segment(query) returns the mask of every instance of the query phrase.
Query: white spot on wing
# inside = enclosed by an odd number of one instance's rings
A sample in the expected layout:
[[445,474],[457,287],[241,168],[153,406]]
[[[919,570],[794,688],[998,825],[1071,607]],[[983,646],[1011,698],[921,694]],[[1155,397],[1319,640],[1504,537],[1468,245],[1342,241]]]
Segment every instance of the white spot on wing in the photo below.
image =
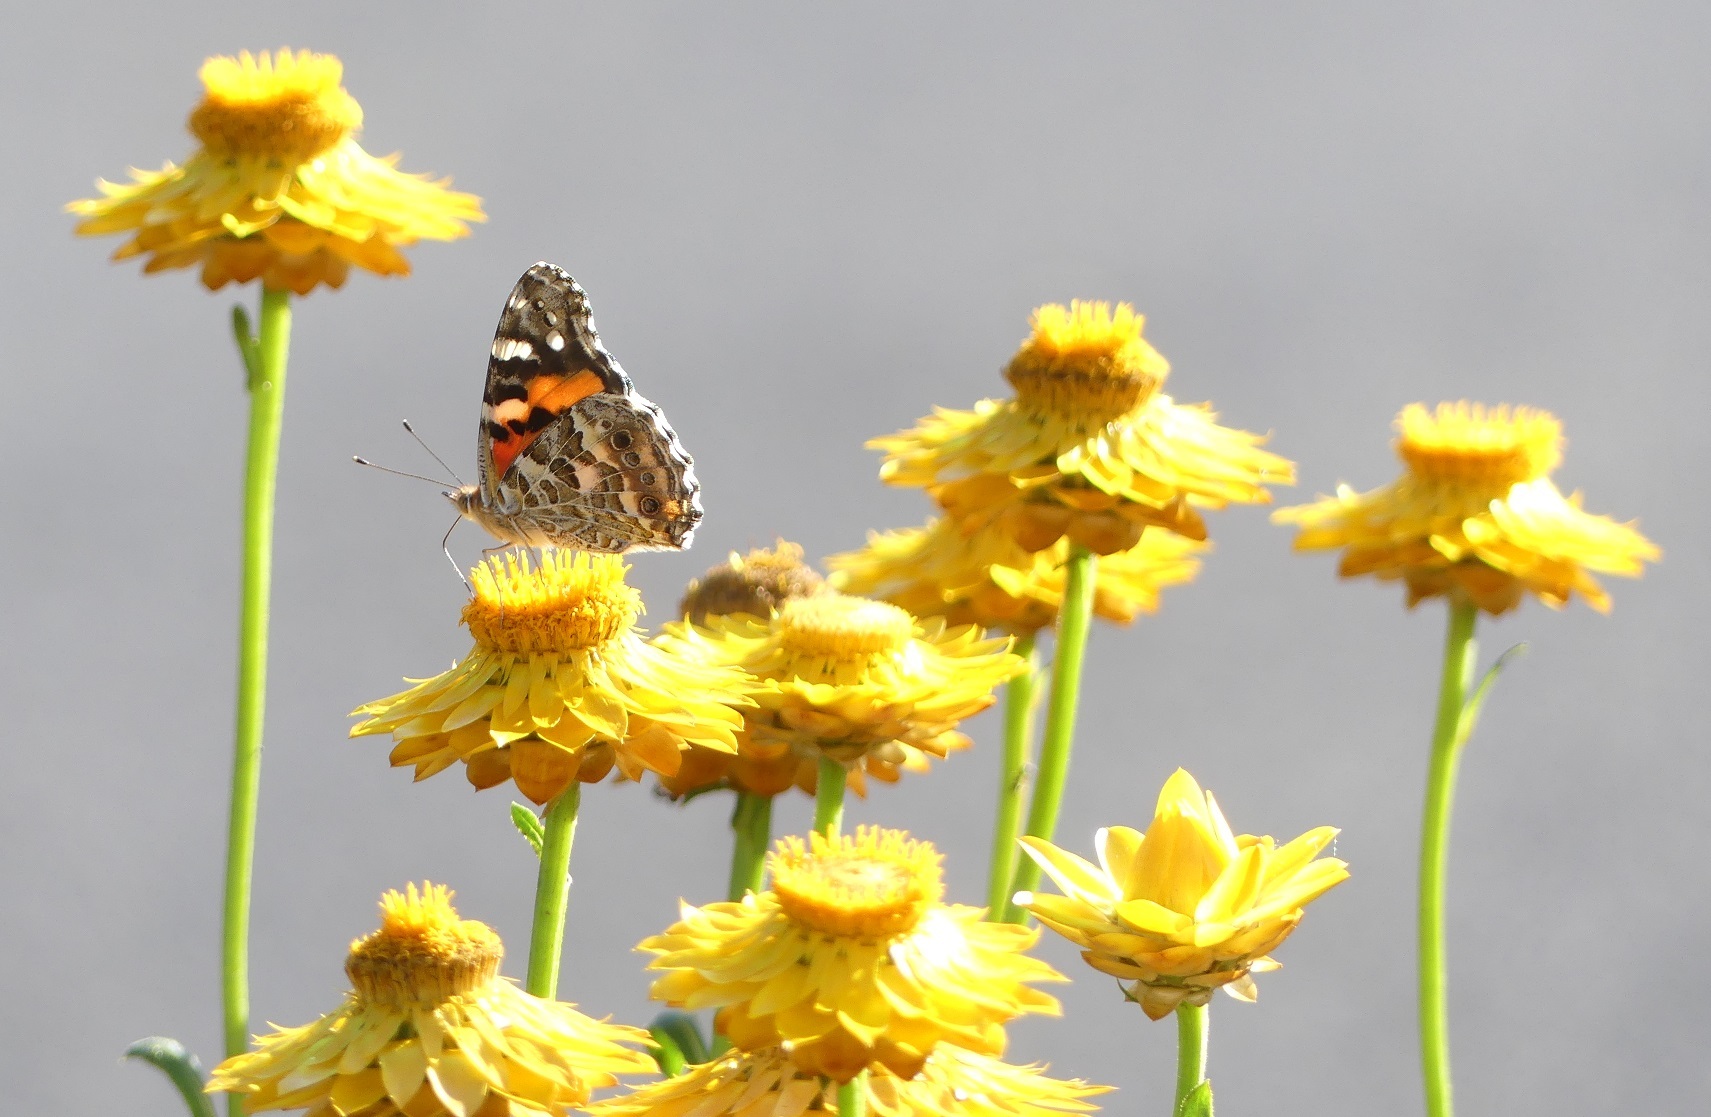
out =
[[492,351],[493,357],[498,360],[506,360],[518,358],[528,358],[534,355],[533,347],[527,340],[515,338],[496,338],[493,344]]
[[547,343],[555,352],[560,351],[564,348],[565,342],[563,335],[559,332],[555,330],[548,333],[546,339]]

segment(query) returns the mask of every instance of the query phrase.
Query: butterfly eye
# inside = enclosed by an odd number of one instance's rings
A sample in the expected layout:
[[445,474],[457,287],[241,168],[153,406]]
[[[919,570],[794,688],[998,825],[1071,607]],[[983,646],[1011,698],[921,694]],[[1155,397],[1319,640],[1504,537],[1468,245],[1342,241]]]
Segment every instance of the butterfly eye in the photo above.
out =
[[621,451],[630,447],[633,441],[633,435],[627,430],[620,429],[610,436],[610,443],[616,449]]

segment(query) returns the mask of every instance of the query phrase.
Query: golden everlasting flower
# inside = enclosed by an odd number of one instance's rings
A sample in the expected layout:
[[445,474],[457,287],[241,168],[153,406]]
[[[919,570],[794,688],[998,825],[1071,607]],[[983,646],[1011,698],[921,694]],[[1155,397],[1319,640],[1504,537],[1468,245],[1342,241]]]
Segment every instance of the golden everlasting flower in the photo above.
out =
[[1065,536],[1098,553],[1111,554],[1133,548],[1146,525],[1161,526],[1198,541],[1207,536],[1197,508],[1270,501],[1267,484],[1293,483],[1293,464],[1258,448],[1262,437],[1219,426],[1208,406],[1181,406],[1160,391],[1169,364],[1141,337],[1144,321],[1128,304],[1076,303],[1040,306],[1032,317],[1033,330],[1005,370],[1016,397],[979,402],[971,412],[941,409],[913,429],[868,443],[888,455],[880,474],[888,483],[927,487],[952,519],[965,526],[995,524],[1029,551],[1043,550]]
[[258,1037],[258,1050],[230,1057],[214,1069],[207,1090],[243,1093],[246,1111],[306,1108],[308,1117],[496,1117],[565,1113],[588,1102],[591,1090],[616,1083],[616,1075],[653,1072],[650,1056],[630,1048],[650,1041],[645,1031],[593,1020],[568,1004],[534,998],[497,974],[503,951],[499,937],[483,923],[459,918],[446,887],[427,884],[383,895],[381,929],[353,942],[345,969],[353,987],[342,1007],[311,1024]]
[[1066,894],[1059,896],[1022,892],[1015,898],[1045,925],[1084,948],[1083,959],[1098,971],[1133,982],[1125,991],[1154,1020],[1169,1014],[1182,1002],[1204,1006],[1218,985],[1242,1000],[1253,1000],[1257,992],[1249,973],[1277,968],[1267,954],[1286,939],[1301,919],[1305,905],[1348,877],[1346,863],[1334,858],[1314,859],[1339,831],[1319,826],[1278,849],[1270,836],[1234,835],[1213,798],[1179,768],[1161,790],[1153,820],[1144,834],[1124,826],[1097,832],[1098,867],[1039,838],[1023,837],[1025,849]]
[[819,574],[803,562],[803,550],[799,545],[780,539],[773,550],[753,549],[745,557],[731,551],[727,563],[711,568],[700,578],[690,583],[680,604],[680,616],[696,624],[705,623],[707,617],[744,613],[764,617],[770,616],[787,600],[825,592],[825,583]]
[[686,743],[727,752],[735,750],[746,681],[740,670],[710,660],[710,646],[685,638],[663,647],[643,642],[633,625],[642,608],[639,594],[623,581],[626,568],[617,556],[548,549],[538,567],[514,551],[485,561],[472,571],[473,596],[461,616],[474,638],[474,648],[459,665],[402,693],[358,708],[367,718],[351,730],[351,735],[390,733],[398,743],[390,755],[393,766],[414,765],[420,781],[462,760],[469,781],[480,790],[512,779],[520,792],[538,804],[550,801],[574,781],[599,782],[616,766],[625,779],[640,779],[642,772],[675,773]]
[[1545,411],[1502,405],[1491,409],[1466,402],[1440,404],[1434,413],[1420,404],[1409,405],[1399,416],[1396,449],[1406,467],[1404,475],[1390,486],[1362,494],[1340,485],[1336,496],[1307,505],[1278,510],[1273,519],[1300,524],[1296,550],[1345,548],[1338,573],[1345,578],[1367,574],[1406,583],[1409,607],[1428,597],[1459,594],[1494,616],[1515,607],[1528,592],[1559,609],[1576,593],[1600,613],[1609,611],[1610,598],[1589,571],[1639,577],[1645,561],[1658,559],[1661,552],[1631,525],[1583,512],[1579,492],[1565,498],[1547,475],[1561,461],[1561,424]]
[[147,256],[146,273],[201,264],[203,284],[210,289],[260,278],[266,288],[306,294],[320,283],[339,288],[353,265],[381,275],[408,275],[410,266],[398,249],[423,238],[448,240],[467,235],[467,221],[484,220],[478,197],[446,190],[447,183],[396,171],[397,155],[377,160],[355,142],[363,110],[341,86],[342,64],[336,57],[283,49],[275,56],[210,57],[199,74],[207,92],[187,122],[201,146],[180,168],[169,163],[157,174],[133,169],[130,186],[97,181],[104,198],[74,201],[66,209],[85,218],[75,229],[81,235],[135,232],[113,259]]
[[[835,589],[887,601],[919,616],[941,616],[951,625],[971,624],[1030,634],[1055,623],[1064,592],[1069,543],[1061,540],[1042,550],[1029,552],[1007,533],[990,527],[964,532],[950,519],[935,519],[922,528],[870,534],[865,548],[828,557]],[[1094,610],[1100,616],[1120,624],[1130,624],[1140,611],[1155,612],[1162,588],[1192,580],[1201,564],[1196,556],[1210,545],[1167,532],[1148,532],[1130,549],[1106,556],[1095,567]]]
[[[1086,1113],[1098,1108],[1082,1099],[1109,1091],[1109,1087],[1048,1078],[1040,1067],[1014,1065],[940,1043],[927,1058],[920,1073],[912,1079],[901,1079],[882,1064],[874,1064],[863,1084],[863,1112],[878,1117],[941,1117],[951,1113],[967,1117],[1054,1117],[1067,1113]],[[804,1112],[836,1113],[838,1088],[829,1080],[795,1065],[780,1048],[737,1053],[693,1067],[676,1077],[590,1107],[591,1117],[783,1117]]]
[[718,1007],[716,1026],[739,1050],[754,1051],[780,1046],[797,1068],[843,1082],[877,1061],[906,1079],[918,1073],[929,1052],[941,1041],[991,1056],[1003,1053],[1005,1021],[1023,1012],[1058,1013],[1058,1002],[1024,983],[1064,979],[1045,963],[1021,953],[1037,939],[1037,930],[982,921],[983,909],[943,905],[939,856],[932,846],[899,832],[864,826],[854,835],[781,839],[769,859],[773,889],[732,902],[683,907],[680,922],[637,948],[658,955],[649,968],[669,971],[652,985],[652,997],[689,1010]]

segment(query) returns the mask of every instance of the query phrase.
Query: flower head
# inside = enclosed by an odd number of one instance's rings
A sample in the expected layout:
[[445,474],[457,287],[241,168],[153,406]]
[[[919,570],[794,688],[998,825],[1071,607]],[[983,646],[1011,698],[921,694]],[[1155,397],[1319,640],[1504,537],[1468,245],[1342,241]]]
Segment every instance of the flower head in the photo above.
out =
[[748,614],[709,616],[706,628],[668,624],[658,643],[693,640],[705,653],[741,667],[752,678],[747,692],[755,707],[744,712],[739,748],[731,761],[703,756],[686,780],[663,782],[676,793],[727,778],[756,793],[774,795],[792,785],[813,788],[812,771],[824,755],[843,763],[858,791],[861,772],[892,781],[902,769],[924,769],[927,757],[942,757],[969,744],[957,723],[993,704],[993,689],[1022,667],[1022,659],[1007,652],[1007,639],[988,639],[974,627],[947,628],[939,618],[918,619],[890,604],[828,592],[788,600],[768,619]]
[[[941,616],[949,624],[973,624],[1027,634],[1055,624],[1064,593],[1069,545],[1061,540],[1041,550],[1029,552],[1007,533],[988,526],[965,532],[951,519],[936,519],[923,528],[870,534],[866,548],[829,557],[833,585],[841,591],[885,600],[920,616]],[[1095,567],[1094,608],[1098,616],[1127,625],[1142,611],[1155,611],[1162,588],[1192,580],[1201,565],[1196,555],[1209,545],[1167,532],[1147,532],[1132,548],[1105,556]]]
[[[1039,1067],[1010,1065],[996,1059],[940,1043],[926,1059],[920,1072],[912,1078],[901,1078],[882,1063],[874,1063],[862,1085],[863,1112],[879,1117],[940,1117],[949,1113],[973,1117],[1053,1117],[1097,1109],[1082,1099],[1109,1091],[1108,1087],[1048,1078]],[[837,1113],[837,1085],[795,1064],[780,1047],[739,1052],[701,1064],[672,1079],[650,1084],[590,1108],[594,1117],[747,1117],[808,1112]]]
[[782,839],[770,859],[773,888],[738,901],[683,908],[680,922],[638,948],[657,955],[650,968],[667,971],[652,987],[652,997],[686,1009],[718,1008],[717,1027],[744,1052],[782,1046],[792,1063],[806,1072],[845,1082],[876,1060],[903,1077],[913,1077],[940,1041],[995,1056],[1004,1048],[1003,1022],[1023,1012],[1057,1013],[1057,1001],[1025,983],[1062,979],[1049,965],[1020,953],[1035,941],[1038,931],[982,920],[982,909],[944,905],[937,851],[901,832],[863,826],[855,835]]
[[342,1007],[311,1024],[258,1037],[258,1050],[230,1057],[214,1069],[208,1088],[244,1094],[246,1111],[305,1108],[311,1117],[484,1117],[564,1112],[587,1103],[591,1090],[616,1083],[616,1075],[651,1072],[652,1060],[634,1047],[648,1042],[646,1031],[592,1020],[570,1005],[533,997],[497,975],[503,947],[497,935],[480,922],[459,919],[446,887],[427,884],[383,896],[381,929],[353,943],[345,968],[353,988]]
[[1404,476],[1386,487],[1362,494],[1342,485],[1334,497],[1276,512],[1273,519],[1301,526],[1294,545],[1297,550],[1345,548],[1338,573],[1344,577],[1369,575],[1406,584],[1409,606],[1432,596],[1462,595],[1487,613],[1499,614],[1516,606],[1528,592],[1559,609],[1577,594],[1599,612],[1609,611],[1610,599],[1591,571],[1637,577],[1661,552],[1632,526],[1583,512],[1579,492],[1565,498],[1547,475],[1561,461],[1561,426],[1549,413],[1523,407],[1486,407],[1465,402],[1440,404],[1434,412],[1414,403],[1399,415],[1396,449],[1405,466]]
[[1130,549],[1147,526],[1159,526],[1200,541],[1207,535],[1196,508],[1269,501],[1266,485],[1293,482],[1292,464],[1257,447],[1263,438],[1217,425],[1208,407],[1178,405],[1159,390],[1169,371],[1168,363],[1141,337],[1144,319],[1129,306],[1077,302],[1040,307],[1033,316],[1033,328],[1005,372],[1017,394],[1009,400],[983,400],[971,411],[940,410],[913,429],[868,443],[888,455],[880,474],[889,483],[927,487],[949,516],[964,527],[994,525],[1029,551],[1041,550],[1066,537],[1103,555]]
[[1124,826],[1100,830],[1097,835],[1098,867],[1039,838],[1023,837],[1025,850],[1062,889],[1064,896],[1019,892],[1016,899],[1046,926],[1083,947],[1083,958],[1096,970],[1132,982],[1126,993],[1153,1019],[1163,1018],[1184,1002],[1204,1006],[1219,985],[1245,1001],[1257,995],[1250,974],[1277,967],[1267,954],[1284,941],[1300,921],[1305,905],[1348,877],[1346,863],[1334,858],[1314,859],[1338,832],[1332,827],[1317,827],[1278,849],[1270,836],[1234,835],[1212,797],[1180,768],[1162,788],[1151,824],[1144,834]]
[[788,599],[824,593],[825,583],[819,574],[803,562],[803,549],[798,545],[780,539],[773,550],[753,549],[745,557],[731,551],[727,563],[711,568],[700,578],[690,582],[680,605],[680,615],[695,624],[705,623],[707,617],[744,613],[764,617],[771,615]]
[[641,608],[640,596],[623,581],[626,566],[615,556],[549,549],[538,567],[513,551],[486,561],[472,571],[473,596],[461,617],[474,639],[474,647],[459,665],[402,693],[358,708],[365,717],[351,735],[390,733],[398,743],[390,755],[393,766],[414,765],[418,781],[463,761],[469,782],[482,789],[513,779],[519,791],[537,803],[549,802],[573,781],[598,782],[616,766],[625,779],[639,779],[642,772],[675,773],[687,743],[725,752],[735,751],[746,680],[741,671],[696,653],[707,646],[685,639],[661,647],[643,641],[633,627]]
[[206,92],[187,122],[201,146],[181,167],[169,163],[159,172],[132,171],[132,185],[97,182],[104,197],[71,202],[67,210],[83,216],[78,234],[134,233],[113,258],[146,257],[145,273],[200,264],[207,288],[260,278],[266,288],[306,294],[320,283],[339,288],[353,265],[381,275],[408,275],[410,266],[398,249],[423,238],[452,239],[468,234],[467,221],[484,219],[476,196],[448,191],[446,183],[395,171],[397,155],[377,160],[355,142],[363,110],[341,86],[342,64],[336,57],[284,49],[273,55],[208,58],[200,73]]

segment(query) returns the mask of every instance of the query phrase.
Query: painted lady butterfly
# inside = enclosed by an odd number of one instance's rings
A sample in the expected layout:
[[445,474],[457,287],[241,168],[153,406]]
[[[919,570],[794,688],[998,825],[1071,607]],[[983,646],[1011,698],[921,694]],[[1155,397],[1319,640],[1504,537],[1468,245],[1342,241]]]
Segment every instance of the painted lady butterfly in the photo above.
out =
[[447,494],[459,511],[505,543],[533,546],[551,545],[600,552],[688,548],[703,513],[693,463],[660,408],[638,394],[628,376],[598,338],[586,293],[565,270],[541,261],[524,272],[505,303],[492,346],[485,386],[478,446],[479,482]]

